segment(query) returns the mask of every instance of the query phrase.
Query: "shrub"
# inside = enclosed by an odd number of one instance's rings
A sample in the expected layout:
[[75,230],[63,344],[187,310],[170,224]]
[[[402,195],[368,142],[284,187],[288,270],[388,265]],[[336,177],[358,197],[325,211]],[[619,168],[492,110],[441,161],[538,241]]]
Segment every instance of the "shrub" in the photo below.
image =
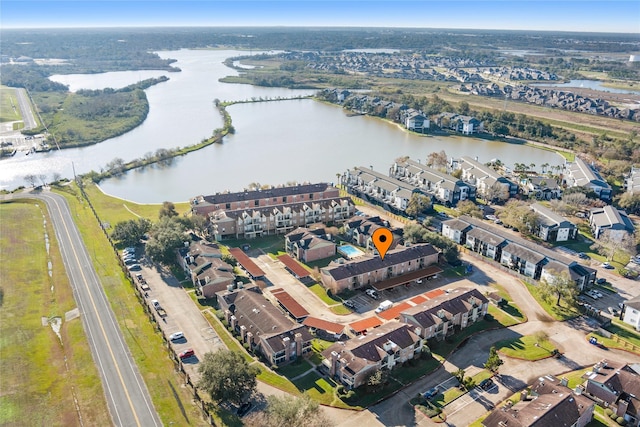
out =
[[613,413],[613,411],[609,408],[608,408],[604,410],[605,415],[606,415],[610,417]]
[[627,421],[622,417],[618,417],[616,420],[617,423],[622,426],[626,425]]
[[344,393],[344,386],[341,384],[336,387],[336,391],[339,395],[343,395]]
[[611,419],[616,420],[617,416],[616,414],[612,412],[609,416],[610,416]]
[[491,314],[487,313],[486,315],[485,313],[484,320],[489,322],[492,321],[493,321],[493,316]]

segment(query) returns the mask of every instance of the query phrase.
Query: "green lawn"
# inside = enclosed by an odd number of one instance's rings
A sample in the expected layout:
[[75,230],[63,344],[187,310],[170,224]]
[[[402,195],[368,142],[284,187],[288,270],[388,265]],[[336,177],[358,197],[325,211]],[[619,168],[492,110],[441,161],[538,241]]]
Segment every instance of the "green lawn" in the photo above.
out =
[[[111,423],[100,377],[91,355],[81,318],[65,321],[65,313],[76,306],[51,221],[42,202],[29,200],[0,203],[0,344],[0,425],[81,425],[75,404],[85,425],[107,425]],[[55,316],[62,319],[59,339],[48,323],[43,326],[41,317],[50,322]],[[49,255],[45,248],[45,228],[43,214],[47,217],[46,231],[50,242]],[[50,276],[48,265],[50,261],[51,265]]]
[[632,343],[640,348],[640,333],[634,330],[628,325],[618,319],[613,319],[612,324],[606,328],[616,334],[621,338]]
[[0,122],[18,121],[22,120],[22,116],[17,99],[16,89],[3,86],[0,89]]
[[500,323],[502,326],[507,327],[515,325],[521,323],[518,319],[511,316],[499,308],[491,304],[490,304],[488,308],[488,313],[492,315],[496,321]]
[[324,303],[330,306],[337,304],[342,302],[342,300],[334,297],[329,296],[326,290],[321,284],[317,283],[307,288],[321,299]]
[[498,351],[506,356],[533,361],[542,359],[551,356],[552,352],[556,347],[551,341],[547,340],[538,341],[534,336],[522,336],[522,337],[515,339],[499,341],[495,345]]
[[303,373],[312,368],[312,365],[307,361],[299,357],[296,361],[288,365],[279,368],[278,373],[290,379],[299,375]]
[[591,333],[586,336],[587,341],[590,337],[595,337],[599,343],[603,344],[605,347],[609,348],[622,349],[640,355],[640,351],[637,346],[635,352],[632,345],[626,341],[623,340],[619,342],[609,338],[604,337],[595,333]]
[[530,293],[536,300],[540,305],[550,316],[556,320],[560,321],[564,321],[576,317],[581,313],[575,308],[571,308],[564,306],[557,306],[554,301],[550,302],[545,301],[540,295],[536,286],[525,282],[525,284]]
[[429,356],[425,355],[419,359],[414,359],[406,363],[401,367],[395,369],[390,372],[391,377],[404,384],[408,384],[417,380],[423,376],[432,372],[437,369],[440,365],[439,361]]
[[298,390],[307,394],[313,399],[322,404],[325,405],[348,409],[360,409],[344,402],[337,396],[336,389],[337,384],[331,380],[328,380],[319,376],[316,372],[312,372],[294,381],[294,383],[298,389]]
[[279,253],[284,251],[284,237],[280,235],[271,235],[253,239],[226,239],[222,242],[229,247],[241,247],[246,244],[250,245],[251,249],[260,249],[266,253]]
[[581,377],[584,373],[589,371],[593,368],[589,367],[589,368],[582,369],[570,372],[562,375],[562,377],[567,378],[568,382],[568,387],[572,389],[576,387],[577,385],[581,384],[586,380]]
[[473,334],[490,328],[503,327],[496,319],[490,320],[492,321],[481,320],[464,329],[452,336],[447,338],[447,340],[437,342],[430,348],[434,356],[439,356],[445,358],[447,358],[452,351],[463,341]]
[[473,380],[476,385],[480,383],[480,382],[484,380],[492,377],[494,375],[489,371],[485,369],[484,369],[472,376]]

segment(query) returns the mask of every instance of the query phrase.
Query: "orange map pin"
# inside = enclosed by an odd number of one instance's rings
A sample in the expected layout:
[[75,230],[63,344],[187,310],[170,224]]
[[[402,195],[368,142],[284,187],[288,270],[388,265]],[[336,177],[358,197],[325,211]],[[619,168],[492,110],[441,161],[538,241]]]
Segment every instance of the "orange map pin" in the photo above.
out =
[[384,259],[385,255],[390,247],[393,241],[393,237],[391,231],[387,228],[377,228],[373,233],[372,237],[373,243],[379,253],[382,260]]

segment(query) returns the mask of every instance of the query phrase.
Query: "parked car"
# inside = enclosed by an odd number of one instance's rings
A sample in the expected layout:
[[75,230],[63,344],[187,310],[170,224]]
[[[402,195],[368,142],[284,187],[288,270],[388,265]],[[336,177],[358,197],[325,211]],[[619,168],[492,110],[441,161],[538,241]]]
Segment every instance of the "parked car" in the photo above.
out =
[[158,300],[154,299],[151,302],[154,308],[157,309],[161,307],[161,306]]
[[611,315],[616,316],[618,315],[618,310],[612,307],[608,307],[607,309]]
[[123,261],[125,265],[130,266],[128,265],[133,265],[138,263],[137,259],[133,258],[125,258]]
[[126,247],[124,250],[124,252],[130,252],[135,253],[136,248],[134,247]]
[[598,298],[602,298],[605,296],[602,293],[596,290],[592,290],[592,291]]
[[374,299],[378,299],[379,297],[378,293],[373,289],[367,289],[365,292],[367,295]]
[[590,257],[586,254],[584,252],[580,252],[579,254],[578,252],[578,257],[581,259],[589,259]]
[[133,264],[126,267],[131,271],[140,271],[142,269],[140,265],[138,264]]
[[237,414],[237,416],[242,417],[245,415],[250,411],[253,406],[254,405],[250,402],[246,402],[241,405],[236,412]]
[[428,400],[436,396],[439,392],[437,387],[435,387],[423,393],[422,396],[424,399]]
[[354,302],[350,300],[347,300],[342,303],[347,307],[353,309],[357,308],[356,307]]
[[492,381],[491,377],[480,382],[478,386],[482,389],[485,390],[487,390],[493,386],[494,384],[493,379]]
[[182,332],[175,332],[169,336],[169,339],[172,341],[180,340],[184,338],[184,333]]
[[179,353],[179,358],[182,360],[187,359],[195,355],[195,353],[193,349],[189,349]]
[[601,267],[607,269],[614,269],[614,268],[609,262],[605,262],[601,264]]
[[618,303],[618,307],[621,309],[623,309],[624,305],[623,303]]
[[606,283],[606,279],[604,278],[598,278],[596,281],[596,283],[602,285],[600,284],[604,284]]

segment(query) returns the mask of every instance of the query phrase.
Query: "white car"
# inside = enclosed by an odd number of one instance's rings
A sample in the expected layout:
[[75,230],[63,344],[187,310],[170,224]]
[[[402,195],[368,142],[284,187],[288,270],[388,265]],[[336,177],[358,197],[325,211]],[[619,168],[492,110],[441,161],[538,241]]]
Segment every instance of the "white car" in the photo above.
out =
[[365,292],[367,295],[374,299],[378,299],[379,297],[379,296],[375,290],[371,289],[367,289]]
[[184,338],[184,336],[183,332],[176,332],[172,334],[169,337],[170,340],[173,341],[179,340]]

